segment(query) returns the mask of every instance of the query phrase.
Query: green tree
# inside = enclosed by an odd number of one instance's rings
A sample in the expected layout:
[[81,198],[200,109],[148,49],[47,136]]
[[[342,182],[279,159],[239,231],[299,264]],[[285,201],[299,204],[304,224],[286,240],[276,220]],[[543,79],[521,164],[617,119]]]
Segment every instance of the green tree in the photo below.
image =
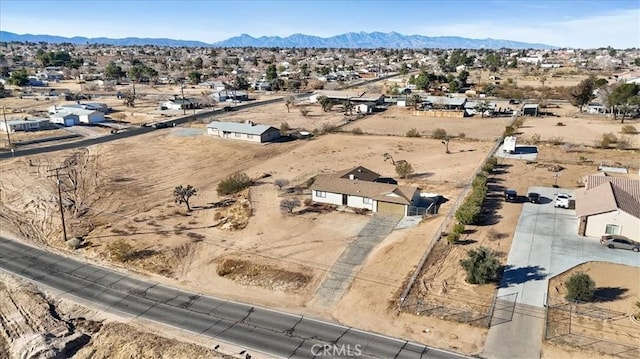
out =
[[595,88],[595,77],[590,77],[583,80],[577,85],[570,89],[568,101],[574,106],[578,107],[580,112],[582,112],[583,106],[587,104],[596,97],[592,94]]
[[108,79],[116,79],[116,80],[120,79],[125,76],[125,74],[121,67],[117,65],[113,62],[110,62],[105,68],[105,77]]
[[481,284],[494,283],[498,281],[502,267],[496,255],[489,249],[485,247],[478,247],[467,252],[467,258],[460,261],[461,266],[466,270],[466,282],[473,284]]
[[594,294],[595,290],[595,283],[590,276],[584,273],[580,272],[572,274],[569,278],[565,283],[567,289],[567,293],[565,298],[570,301],[583,302],[587,302],[593,299]]
[[201,70],[203,67],[203,60],[201,57],[197,57],[197,58],[193,60],[193,65],[195,70]]
[[335,103],[330,99],[326,96],[320,96],[317,98],[317,102],[321,105],[323,112],[327,112],[331,110]]
[[406,178],[413,174],[414,170],[412,166],[409,162],[405,161],[399,161],[395,163],[395,168],[397,175],[401,178]]
[[462,70],[459,74],[457,79],[462,86],[466,86],[469,76],[470,75],[468,71],[464,70]]
[[24,86],[28,84],[29,82],[28,75],[26,71],[27,70],[22,69],[21,70],[17,70],[12,72],[10,77],[7,82],[11,85],[18,86]]
[[271,64],[267,67],[266,72],[266,79],[269,83],[270,82],[278,77],[276,65],[272,64]]
[[409,70],[407,64],[403,62],[401,65],[399,72],[401,75],[405,75],[408,74]]
[[617,119],[617,113],[622,113],[621,122],[623,124],[627,114],[635,107],[640,106],[640,85],[632,83],[625,83],[617,86],[612,91],[607,97],[606,101],[609,106],[613,107],[614,119]]
[[307,63],[303,63],[300,68],[301,72],[304,77],[308,77],[310,74],[310,72],[309,67]]
[[486,111],[490,109],[490,105],[488,100],[480,100],[482,101],[478,101],[475,107],[475,110],[481,114],[481,118],[483,118]]
[[195,196],[198,190],[191,185],[184,186],[180,185],[175,188],[173,192],[174,199],[176,204],[180,204],[185,203],[188,211],[192,211],[189,203],[191,197]]
[[196,71],[190,71],[188,75],[189,82],[192,84],[196,84],[200,83],[202,76],[202,75],[200,72]]

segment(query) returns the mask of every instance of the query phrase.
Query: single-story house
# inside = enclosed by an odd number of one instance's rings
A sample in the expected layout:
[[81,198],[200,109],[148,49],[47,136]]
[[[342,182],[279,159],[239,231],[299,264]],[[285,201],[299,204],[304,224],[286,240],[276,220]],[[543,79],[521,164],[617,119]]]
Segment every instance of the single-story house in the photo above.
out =
[[380,177],[377,173],[360,166],[330,175],[317,175],[311,188],[312,192],[312,198],[313,202],[347,206],[354,208],[367,209],[376,212],[402,215],[407,217],[411,206],[417,206],[420,202],[420,189],[415,187],[397,185],[397,184],[377,182]]
[[239,101],[248,101],[249,99],[247,91],[237,90],[223,90],[212,94],[211,96],[215,101],[220,102],[224,102],[228,100]]
[[48,126],[50,122],[49,119],[37,118],[30,119],[17,119],[5,121],[0,121],[0,131],[12,133],[18,131],[35,131]]
[[207,125],[207,134],[227,139],[243,140],[246,141],[261,143],[273,141],[280,137],[280,131],[274,127],[263,125],[258,125],[250,121],[245,121],[244,123],[230,122],[225,122],[213,121]]
[[597,237],[606,234],[616,234],[626,236],[633,240],[640,241],[640,180],[623,177],[615,177],[604,174],[585,176],[585,187],[576,192],[576,214],[579,218],[579,235]]
[[50,121],[51,123],[60,124],[66,127],[70,127],[76,125],[80,123],[78,115],[72,114],[73,113],[61,112],[57,112],[59,113],[51,114],[50,117]]
[[592,114],[601,114],[606,112],[606,108],[604,105],[597,103],[589,103],[587,107],[587,113]]
[[422,99],[423,104],[427,105],[431,107],[439,109],[456,110],[463,110],[464,106],[467,101],[466,97],[458,97],[436,96],[427,96]]
[[57,106],[53,106],[48,109],[51,118],[53,123],[59,123],[67,126],[67,123],[70,123],[70,120],[65,120],[58,116],[57,115],[54,120],[51,115],[70,114],[77,116],[79,123],[91,124],[103,122],[105,121],[105,116],[104,112],[86,109],[82,105],[78,104],[69,104],[67,105]]
[[522,114],[525,115],[534,116],[538,116],[539,110],[539,104],[524,104],[522,108]]
[[161,108],[165,109],[174,110],[193,109],[197,107],[197,103],[194,101],[190,99],[185,98],[183,99],[174,98],[169,100],[162,103],[161,104]]

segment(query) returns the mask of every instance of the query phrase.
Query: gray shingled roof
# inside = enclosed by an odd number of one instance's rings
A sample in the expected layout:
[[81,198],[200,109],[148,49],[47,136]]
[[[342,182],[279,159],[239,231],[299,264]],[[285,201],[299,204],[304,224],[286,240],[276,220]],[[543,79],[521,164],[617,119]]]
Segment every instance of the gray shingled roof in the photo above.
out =
[[225,122],[213,121],[207,125],[207,128],[211,128],[221,130],[225,132],[235,133],[239,133],[251,135],[261,135],[271,129],[278,131],[276,128],[269,126],[243,123],[229,122]]

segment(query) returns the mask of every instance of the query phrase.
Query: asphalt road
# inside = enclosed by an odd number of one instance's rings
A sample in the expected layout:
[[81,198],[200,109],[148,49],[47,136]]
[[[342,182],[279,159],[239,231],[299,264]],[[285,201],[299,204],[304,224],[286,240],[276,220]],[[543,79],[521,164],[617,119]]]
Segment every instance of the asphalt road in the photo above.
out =
[[252,350],[279,357],[300,358],[329,357],[333,358],[358,356],[367,358],[439,358],[443,359],[468,358],[463,355],[427,347],[423,345],[380,335],[332,323],[245,304],[184,291],[62,256],[0,237],[0,269],[17,275],[76,298],[107,311],[116,312],[169,325],[205,336],[223,342],[232,343],[247,349],[249,354]]

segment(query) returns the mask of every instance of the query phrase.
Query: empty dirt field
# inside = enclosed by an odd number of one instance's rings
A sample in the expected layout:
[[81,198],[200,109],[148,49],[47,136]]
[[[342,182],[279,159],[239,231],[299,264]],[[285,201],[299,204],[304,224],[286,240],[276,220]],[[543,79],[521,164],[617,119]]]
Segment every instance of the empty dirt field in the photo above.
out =
[[[512,117],[493,118],[476,116],[463,118],[439,118],[419,116],[413,115],[413,109],[392,106],[384,112],[376,113],[365,117],[344,127],[344,131],[352,131],[357,128],[366,134],[404,136],[410,130],[415,128],[422,136],[431,136],[432,132],[439,128],[443,129],[450,135],[454,137],[459,137],[462,133],[465,138],[476,139],[486,141],[494,141],[504,130],[505,126],[510,123]],[[450,146],[455,146],[455,141],[451,141]]]

